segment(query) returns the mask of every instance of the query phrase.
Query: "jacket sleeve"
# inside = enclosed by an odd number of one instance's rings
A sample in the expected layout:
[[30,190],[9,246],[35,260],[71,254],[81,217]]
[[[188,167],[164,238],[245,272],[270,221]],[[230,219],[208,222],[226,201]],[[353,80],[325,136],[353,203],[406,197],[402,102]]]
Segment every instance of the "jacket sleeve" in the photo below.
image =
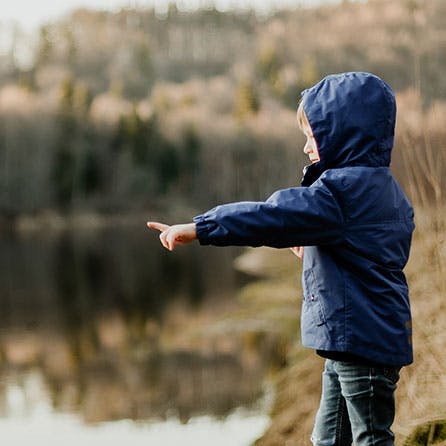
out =
[[264,202],[238,202],[218,206],[193,219],[196,224],[198,241],[203,245],[227,246],[231,245],[254,246],[268,246],[278,248],[301,246],[323,245],[339,243],[343,238],[343,217],[341,209],[334,195],[322,182],[318,186],[289,188],[277,191]]

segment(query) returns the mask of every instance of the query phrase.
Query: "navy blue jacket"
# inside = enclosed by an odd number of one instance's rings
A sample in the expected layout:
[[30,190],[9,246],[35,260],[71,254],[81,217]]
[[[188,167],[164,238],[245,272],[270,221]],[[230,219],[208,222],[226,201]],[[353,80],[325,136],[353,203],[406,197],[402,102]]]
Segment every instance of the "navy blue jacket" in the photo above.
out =
[[305,246],[302,277],[303,297],[301,328],[303,345],[318,350],[345,352],[382,364],[401,366],[412,363],[411,318],[407,284],[403,271],[408,258],[413,228],[413,210],[407,198],[391,174],[389,167],[393,142],[396,110],[394,96],[389,86],[376,76],[366,73],[346,73],[327,77],[313,87],[302,93],[303,106],[318,146],[320,161],[305,168],[302,186],[277,191],[264,202],[241,202],[222,205],[194,218],[200,243],[222,246],[233,245],[284,247]]

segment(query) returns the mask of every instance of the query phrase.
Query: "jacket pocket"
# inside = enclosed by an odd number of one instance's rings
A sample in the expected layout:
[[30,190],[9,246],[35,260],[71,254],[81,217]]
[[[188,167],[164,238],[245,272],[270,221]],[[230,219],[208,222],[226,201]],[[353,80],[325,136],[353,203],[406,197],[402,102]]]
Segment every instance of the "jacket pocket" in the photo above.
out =
[[313,271],[311,269],[304,271],[304,279],[303,283],[304,287],[303,300],[303,311],[311,314],[312,319],[315,325],[320,326],[325,324],[326,320],[324,312],[319,296]]

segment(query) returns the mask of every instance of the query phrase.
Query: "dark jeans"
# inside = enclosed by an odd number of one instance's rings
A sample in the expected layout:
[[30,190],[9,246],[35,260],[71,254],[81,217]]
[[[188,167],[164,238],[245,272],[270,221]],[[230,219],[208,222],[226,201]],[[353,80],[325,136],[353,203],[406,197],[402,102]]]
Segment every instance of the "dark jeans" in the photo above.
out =
[[370,367],[348,362],[338,361],[327,359],[322,378],[322,396],[311,439],[314,446],[351,446],[353,439],[355,446],[394,446],[394,437],[391,427],[394,420],[395,410],[394,393],[399,376],[400,368],[376,367]]

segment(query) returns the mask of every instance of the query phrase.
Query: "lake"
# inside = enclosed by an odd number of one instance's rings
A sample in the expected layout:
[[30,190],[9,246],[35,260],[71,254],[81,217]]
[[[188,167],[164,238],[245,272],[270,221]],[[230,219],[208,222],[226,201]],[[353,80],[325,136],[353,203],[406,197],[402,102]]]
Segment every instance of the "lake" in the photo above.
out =
[[233,260],[242,251],[237,248],[200,247],[196,244],[179,248],[172,254],[161,247],[156,232],[147,230],[143,222],[139,225],[110,227],[99,230],[33,232],[0,237],[0,359],[0,426],[2,437],[15,444],[59,444],[62,436],[65,444],[111,445],[129,441],[133,444],[198,445],[219,445],[247,446],[267,428],[271,393],[266,379],[274,358],[274,343],[265,341],[258,333],[243,330],[243,324],[231,324],[231,315],[237,308],[236,292],[249,278],[233,269]]

